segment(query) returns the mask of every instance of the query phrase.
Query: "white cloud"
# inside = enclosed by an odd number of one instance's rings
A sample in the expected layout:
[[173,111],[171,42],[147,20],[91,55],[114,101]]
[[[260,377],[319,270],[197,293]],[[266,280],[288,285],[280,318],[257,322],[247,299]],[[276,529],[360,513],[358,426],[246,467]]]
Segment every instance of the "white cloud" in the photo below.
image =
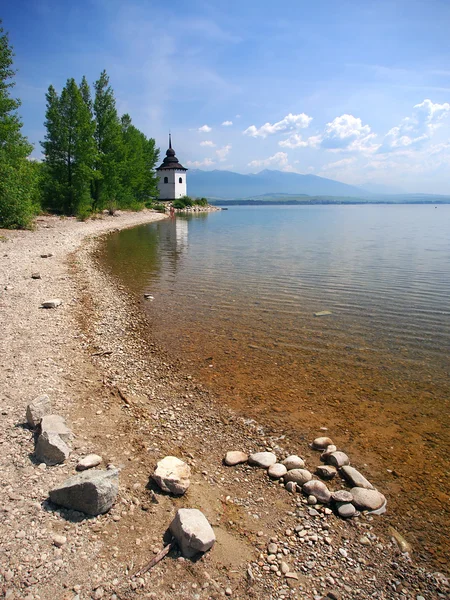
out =
[[232,126],[233,124],[234,123],[230,120],[227,120],[222,123],[222,126],[229,127],[227,126]]
[[385,141],[381,151],[383,152],[406,148],[417,145],[431,138],[436,130],[442,125],[442,121],[450,114],[450,103],[445,103],[441,104],[435,103],[426,98],[422,103],[418,104],[413,107],[412,115],[403,119],[399,125],[389,130],[385,137]]
[[348,157],[350,158],[346,158],[326,164],[321,167],[321,171],[324,171],[340,169],[347,167],[356,162],[356,157]]
[[213,129],[206,124],[198,128],[198,132],[204,133],[208,133],[212,131],[212,130]]
[[371,133],[370,125],[363,125],[361,119],[348,114],[343,114],[327,124],[323,133],[318,140],[321,148],[333,151],[341,151],[345,150],[349,151],[372,152],[376,151],[379,146],[373,142],[377,134]]
[[226,160],[227,156],[229,153],[232,147],[231,144],[229,144],[225,146],[217,150],[216,149],[216,154],[218,157],[220,161],[222,161]]
[[215,164],[215,162],[210,158],[206,158],[202,161],[187,161],[187,165],[190,167],[194,167],[197,168],[207,166],[211,166]]
[[216,145],[215,143],[209,140],[205,140],[205,141],[200,142],[200,146],[213,147],[217,146]]
[[266,159],[256,160],[251,161],[247,166],[254,167],[266,167],[273,166],[288,167],[288,157],[287,153],[283,152],[277,152],[272,156]]
[[282,119],[282,120],[272,124],[267,122],[259,128],[254,125],[252,125],[246,129],[243,133],[252,137],[260,137],[265,138],[269,135],[285,132],[293,131],[297,131],[300,129],[308,127],[313,119],[304,113],[296,115],[290,113]]
[[303,140],[302,136],[299,134],[293,134],[286,139],[279,142],[279,146],[284,147],[291,148],[306,147],[309,145],[308,140]]

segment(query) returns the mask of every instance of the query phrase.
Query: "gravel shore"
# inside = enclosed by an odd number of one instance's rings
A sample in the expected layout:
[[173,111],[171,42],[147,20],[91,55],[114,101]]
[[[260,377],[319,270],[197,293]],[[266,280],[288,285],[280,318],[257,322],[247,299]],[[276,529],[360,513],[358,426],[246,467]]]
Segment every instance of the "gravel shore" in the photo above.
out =
[[[403,553],[381,517],[363,513],[345,522],[323,506],[309,506],[302,494],[291,494],[263,470],[245,464],[229,467],[222,463],[226,451],[273,451],[280,460],[294,453],[301,456],[312,471],[319,463],[318,453],[294,439],[274,433],[218,404],[213,394],[193,378],[182,363],[173,362],[153,341],[142,307],[100,267],[96,253],[99,235],[165,217],[151,211],[106,216],[86,223],[52,217],[38,218],[35,231],[0,231],[0,406],[2,425],[0,432],[0,597],[12,599],[165,598],[220,598],[379,599],[425,600],[450,597],[447,577],[415,565],[414,553]],[[119,495],[115,506],[105,515],[87,518],[60,510],[48,501],[48,491],[75,473],[76,462],[91,452],[103,457],[103,467],[111,463],[120,469]],[[32,431],[25,425],[26,404],[40,394],[48,394],[55,412],[64,416],[76,436],[70,458],[62,465],[48,467],[35,461]],[[184,560],[176,549],[147,573],[134,577],[164,546],[163,537],[178,508],[200,508],[213,527],[218,542],[198,561]],[[157,461],[169,454],[189,463],[192,473],[190,489],[182,498],[161,493],[150,479]],[[53,309],[39,308],[43,302],[60,298],[63,304]],[[344,486],[333,482],[334,490]]]

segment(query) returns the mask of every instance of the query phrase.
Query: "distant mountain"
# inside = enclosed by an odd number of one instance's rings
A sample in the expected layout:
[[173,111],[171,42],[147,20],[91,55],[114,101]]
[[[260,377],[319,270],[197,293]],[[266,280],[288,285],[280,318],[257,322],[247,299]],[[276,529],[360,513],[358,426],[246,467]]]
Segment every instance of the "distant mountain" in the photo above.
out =
[[405,194],[405,191],[399,188],[392,186],[384,185],[371,182],[360,184],[359,187],[368,192],[372,194],[380,195],[381,194],[386,194],[390,195],[399,194]]
[[193,170],[188,172],[188,195],[199,197],[206,197],[210,199],[242,199],[261,195],[288,194],[315,196],[341,196],[357,198],[363,198],[369,194],[361,188],[333,180],[312,175],[303,175],[295,173],[272,170],[264,170],[256,174],[249,174],[245,175],[229,171],[215,170],[211,171]]

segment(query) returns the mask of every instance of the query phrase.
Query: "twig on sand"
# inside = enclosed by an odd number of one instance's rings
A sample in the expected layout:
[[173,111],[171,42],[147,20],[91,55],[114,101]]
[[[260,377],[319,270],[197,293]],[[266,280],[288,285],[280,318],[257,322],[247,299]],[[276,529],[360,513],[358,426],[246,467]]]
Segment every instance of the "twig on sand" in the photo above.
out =
[[141,569],[134,573],[134,577],[140,576],[148,571],[152,568],[164,558],[176,544],[176,540],[172,538],[172,541],[168,544],[150,561]]
[[92,357],[97,356],[103,356],[110,355],[114,352],[112,350],[108,350],[106,351],[102,351],[91,354]]

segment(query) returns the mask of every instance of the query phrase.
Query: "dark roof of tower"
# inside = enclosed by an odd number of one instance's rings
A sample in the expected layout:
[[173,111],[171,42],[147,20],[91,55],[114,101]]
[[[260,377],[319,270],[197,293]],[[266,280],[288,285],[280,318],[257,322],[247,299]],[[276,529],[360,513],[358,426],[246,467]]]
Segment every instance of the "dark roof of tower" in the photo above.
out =
[[157,171],[164,170],[180,170],[187,171],[187,169],[180,164],[175,154],[175,152],[172,148],[171,139],[171,134],[169,134],[169,147],[166,152],[166,156],[163,161],[161,165],[156,169]]

